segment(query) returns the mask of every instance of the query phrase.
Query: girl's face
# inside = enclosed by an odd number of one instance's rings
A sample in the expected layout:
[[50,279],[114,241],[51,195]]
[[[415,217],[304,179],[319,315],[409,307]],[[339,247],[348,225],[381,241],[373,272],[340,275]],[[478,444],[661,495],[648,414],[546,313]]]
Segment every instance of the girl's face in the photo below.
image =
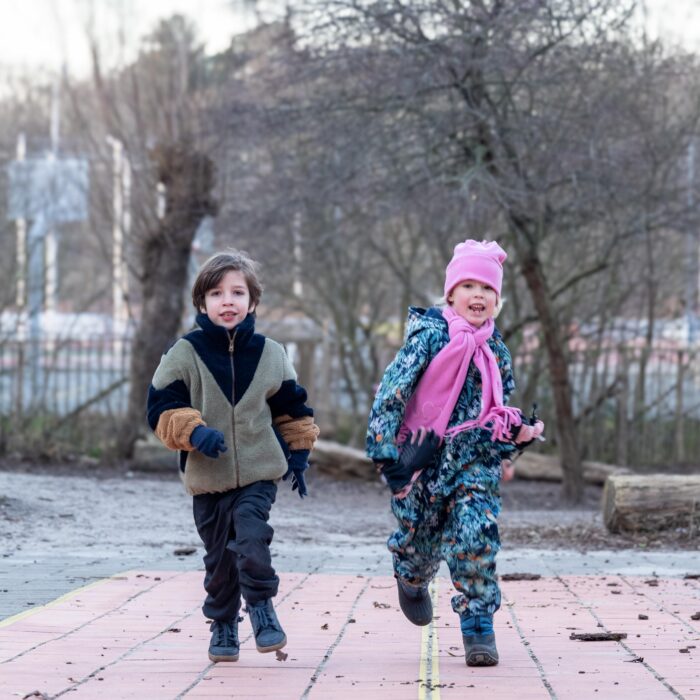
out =
[[480,327],[489,319],[493,317],[497,303],[497,293],[492,287],[485,283],[474,280],[464,280],[454,288],[448,296],[447,301],[456,312],[475,327]]
[[230,331],[246,318],[246,315],[254,310],[254,306],[251,302],[249,289],[245,277],[241,271],[229,270],[224,275],[218,285],[208,290],[205,294],[205,306],[202,310],[214,324],[219,325]]

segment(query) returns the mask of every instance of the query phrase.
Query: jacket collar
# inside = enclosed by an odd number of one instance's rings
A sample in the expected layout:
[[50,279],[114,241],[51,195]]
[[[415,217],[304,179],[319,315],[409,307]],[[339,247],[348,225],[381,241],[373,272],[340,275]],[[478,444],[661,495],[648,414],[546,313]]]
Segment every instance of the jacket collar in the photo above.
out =
[[199,313],[196,317],[196,324],[204,333],[215,348],[221,350],[228,352],[232,336],[235,332],[235,348],[239,349],[246,346],[254,334],[255,326],[255,316],[249,313],[244,320],[240,323],[231,331],[224,328],[213,323],[205,313]]

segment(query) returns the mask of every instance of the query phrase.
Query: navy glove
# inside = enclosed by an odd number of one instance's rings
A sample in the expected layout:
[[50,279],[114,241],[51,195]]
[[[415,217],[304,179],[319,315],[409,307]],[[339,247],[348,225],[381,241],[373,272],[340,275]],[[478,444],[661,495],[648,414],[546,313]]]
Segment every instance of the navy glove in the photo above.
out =
[[310,450],[292,450],[288,462],[289,467],[286,473],[283,477],[284,482],[291,476],[292,482],[292,490],[298,490],[301,499],[308,494],[303,474],[309,466],[308,459],[310,454]]
[[227,451],[227,447],[225,443],[223,434],[219,431],[199,424],[192,432],[190,438],[190,443],[200,452],[210,458],[218,458],[220,454]]
[[432,429],[425,431],[422,441],[419,434],[415,442],[411,442],[414,434],[410,434],[400,449],[399,461],[383,463],[380,468],[383,479],[394,494],[399,494],[412,482],[414,474],[424,469],[433,462],[440,443],[440,437]]

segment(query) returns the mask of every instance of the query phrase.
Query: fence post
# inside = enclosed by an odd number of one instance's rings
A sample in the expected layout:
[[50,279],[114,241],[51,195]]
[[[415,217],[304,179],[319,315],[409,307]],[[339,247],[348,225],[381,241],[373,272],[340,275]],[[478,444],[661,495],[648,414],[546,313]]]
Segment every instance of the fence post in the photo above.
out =
[[628,463],[628,421],[629,383],[629,367],[627,354],[623,348],[618,352],[618,371],[617,380],[618,384],[617,397],[617,426],[616,463],[621,466],[626,466]]
[[678,358],[676,392],[675,423],[675,457],[677,462],[681,462],[685,461],[684,432],[683,389],[685,371],[684,352],[680,349],[677,356]]

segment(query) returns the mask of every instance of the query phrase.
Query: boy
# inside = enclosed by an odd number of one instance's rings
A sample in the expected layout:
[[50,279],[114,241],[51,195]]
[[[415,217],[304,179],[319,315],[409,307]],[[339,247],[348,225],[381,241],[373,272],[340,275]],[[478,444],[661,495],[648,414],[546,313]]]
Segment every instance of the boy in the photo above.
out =
[[191,291],[197,327],[177,341],[164,355],[148,389],[148,423],[167,448],[180,451],[180,472],[186,489],[193,497],[193,517],[206,551],[204,585],[207,595],[202,610],[213,621],[209,657],[213,662],[239,660],[238,620],[242,596],[246,601],[258,652],[269,652],[284,648],[287,639],[271,603],[280,582],[271,564],[270,546],[274,529],[267,523],[280,478],[290,479],[302,498],[307,493],[303,473],[308,466],[308,455],[318,435],[311,408],[306,405],[307,392],[297,384],[295,372],[281,345],[254,332],[255,310],[263,293],[254,262],[241,252],[216,254],[202,265]]

